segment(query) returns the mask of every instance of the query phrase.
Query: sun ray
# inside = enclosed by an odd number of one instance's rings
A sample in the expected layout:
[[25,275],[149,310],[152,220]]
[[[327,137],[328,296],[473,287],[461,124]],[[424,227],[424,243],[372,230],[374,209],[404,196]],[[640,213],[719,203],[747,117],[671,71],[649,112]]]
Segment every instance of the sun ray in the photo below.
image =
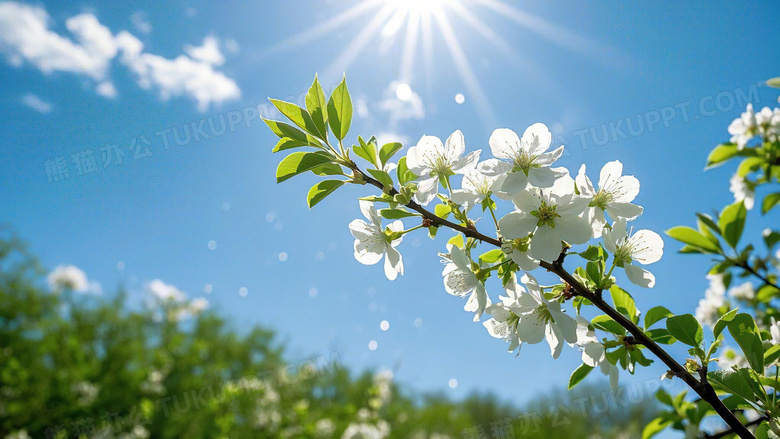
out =
[[421,14],[418,12],[411,12],[407,26],[407,27],[400,70],[400,78],[402,82],[409,83],[412,79],[412,73],[416,54],[417,44],[419,36]]
[[492,44],[504,53],[513,64],[522,69],[523,73],[527,75],[536,83],[551,89],[555,89],[554,84],[544,72],[538,68],[537,64],[531,61],[514,50],[508,42],[475,15],[467,10],[459,1],[454,1],[448,4],[453,11],[468,25],[470,26],[487,41]]
[[495,117],[491,106],[464,52],[463,51],[447,17],[443,10],[439,10],[432,14],[436,21],[460,76],[473,99],[477,108],[479,116],[487,126],[491,126],[495,125]]
[[329,66],[326,70],[325,78],[332,78],[346,70],[362,52],[365,47],[370,43],[372,39],[379,31],[381,27],[392,13],[396,10],[397,6],[391,3],[386,3],[376,14],[370,22],[366,24],[360,33],[354,36],[352,41],[337,57]]
[[432,31],[433,33],[432,25],[431,14],[421,14],[422,43],[425,66],[426,83],[430,91],[430,88],[432,83],[433,73],[433,38]]
[[520,10],[498,0],[474,0],[478,3],[521,25],[525,28],[543,37],[557,46],[581,55],[599,63],[617,67],[625,66],[626,60],[611,47],[578,34],[570,30],[552,23],[539,17]]
[[386,0],[366,0],[355,5],[322,23],[304,32],[298,34],[273,46],[260,54],[262,58],[313,42],[322,37],[326,36],[328,32],[338,29],[341,26],[354,20],[377,6],[386,2]]

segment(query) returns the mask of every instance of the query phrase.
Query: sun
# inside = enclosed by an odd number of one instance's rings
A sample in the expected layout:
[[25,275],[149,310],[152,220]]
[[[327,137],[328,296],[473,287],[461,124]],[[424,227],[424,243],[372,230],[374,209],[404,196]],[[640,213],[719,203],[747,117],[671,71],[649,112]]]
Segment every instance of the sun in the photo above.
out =
[[[443,53],[449,55],[470,101],[486,124],[492,123],[493,111],[471,62],[479,54],[466,54],[459,38],[479,38],[496,48],[530,80],[547,81],[545,73],[536,69],[535,64],[524,57],[516,43],[510,45],[497,30],[494,22],[487,23],[475,13],[477,8],[492,13],[502,20],[509,21],[557,46],[587,57],[593,57],[600,52],[607,52],[603,46],[560,26],[521,10],[501,0],[355,0],[353,4],[325,21],[273,46],[261,56],[265,57],[278,52],[285,52],[295,47],[320,42],[330,34],[342,27],[355,23],[361,23],[361,28],[334,58],[322,77],[340,77],[369,47],[384,55],[386,47],[400,43],[400,58],[383,59],[383,68],[398,69],[397,80],[401,83],[418,89],[423,78],[430,84],[442,72],[434,72]],[[433,49],[435,40],[443,41],[447,51]],[[424,64],[423,69],[417,68],[415,64],[421,60]]]

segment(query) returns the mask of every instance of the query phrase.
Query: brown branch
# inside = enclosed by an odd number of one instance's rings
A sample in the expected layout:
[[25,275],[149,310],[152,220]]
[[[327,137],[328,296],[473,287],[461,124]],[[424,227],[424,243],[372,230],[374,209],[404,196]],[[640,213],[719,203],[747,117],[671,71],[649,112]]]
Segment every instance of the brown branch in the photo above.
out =
[[765,285],[771,286],[780,291],[780,288],[776,283],[772,282],[766,277],[760,274],[752,267],[746,262],[741,262],[736,265],[749,273],[763,281]]
[[[733,429],[728,429],[721,432],[712,435],[706,434],[703,439],[720,439],[735,433]],[[770,418],[763,416],[755,420],[749,422],[744,426],[747,427],[758,425]]]
[[[629,319],[606,303],[599,294],[594,293],[584,286],[562,266],[565,250],[560,257],[553,262],[540,261],[540,266],[557,275],[574,290],[576,294],[590,301],[599,309],[627,330],[634,337],[635,343],[643,345],[668,366],[669,370],[681,379],[698,394],[701,398],[709,403],[718,414],[728,425],[732,431],[744,439],[755,439],[753,435],[723,403],[713,389],[706,381],[702,382],[698,381],[682,366]],[[498,239],[489,237],[480,233],[474,228],[468,228],[451,222],[432,213],[413,200],[405,206],[417,212],[437,225],[445,226],[462,233],[466,236],[500,247],[502,242]],[[374,186],[384,191],[384,185],[364,173],[353,163],[353,171],[360,174],[365,182]],[[387,193],[392,196],[399,193],[392,187]]]

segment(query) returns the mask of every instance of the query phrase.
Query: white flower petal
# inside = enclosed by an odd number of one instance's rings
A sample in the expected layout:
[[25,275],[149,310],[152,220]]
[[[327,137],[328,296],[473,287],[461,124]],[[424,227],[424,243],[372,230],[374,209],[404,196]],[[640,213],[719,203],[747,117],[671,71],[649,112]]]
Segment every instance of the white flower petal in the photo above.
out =
[[614,219],[623,218],[630,221],[635,219],[643,213],[643,207],[629,203],[615,202],[607,205],[606,210],[610,217]]
[[582,164],[579,170],[578,174],[576,178],[576,183],[579,190],[582,195],[587,197],[591,197],[595,195],[596,191],[590,179],[586,174],[586,165]]
[[423,206],[425,206],[435,199],[438,193],[438,189],[439,181],[438,177],[433,177],[422,180],[418,182],[418,191],[416,192],[414,197],[416,202]]
[[620,177],[617,181],[617,186],[619,189],[616,197],[613,201],[618,202],[623,202],[628,203],[634,200],[638,194],[640,189],[640,184],[638,179],[630,175]]
[[535,313],[531,313],[519,317],[517,325],[517,333],[518,337],[523,343],[534,344],[541,342],[545,337],[545,324]]
[[534,162],[539,165],[544,166],[549,166],[556,161],[561,157],[565,150],[565,146],[561,146],[551,152],[542,154],[538,156]]
[[562,335],[561,330],[557,325],[553,324],[548,324],[545,332],[545,336],[550,347],[552,356],[555,359],[557,359],[562,351],[563,345],[563,339]]
[[384,269],[386,275],[389,280],[395,280],[398,274],[403,275],[403,271],[404,271],[402,259],[400,252],[394,248],[389,245],[385,247],[387,252],[385,260]]
[[464,154],[465,150],[465,139],[463,134],[459,129],[452,134],[448,137],[444,150],[444,155],[446,159],[450,162],[454,161]]
[[528,172],[528,182],[533,186],[541,188],[548,188],[553,186],[557,179],[561,178],[563,175],[560,171],[552,169],[548,167],[541,167],[537,168],[531,168]]
[[528,181],[528,176],[524,172],[520,171],[514,172],[508,172],[501,186],[500,190],[508,194],[514,194],[519,192],[526,188]]
[[634,249],[631,256],[635,260],[644,265],[654,263],[661,259],[663,252],[664,243],[662,238],[655,232],[648,230],[641,230],[632,235],[629,241]]
[[655,283],[655,277],[649,271],[645,270],[640,267],[630,264],[625,264],[624,269],[627,276],[631,282],[641,287],[646,288],[652,288]]
[[537,218],[525,212],[513,211],[503,217],[499,221],[499,227],[503,236],[509,239],[514,239],[527,237],[535,228],[538,220]]
[[550,262],[556,260],[562,250],[560,233],[546,225],[538,228],[531,241],[529,252],[533,258]]
[[552,134],[544,123],[535,123],[526,129],[522,138],[522,144],[524,149],[529,152],[532,156],[541,154],[547,151],[552,141]]
[[621,176],[622,176],[623,166],[621,162],[616,160],[606,163],[603,167],[600,172],[600,176],[598,185],[600,189],[602,189],[612,184],[616,183]]
[[514,131],[507,129],[496,129],[492,134],[490,138],[489,143],[491,150],[493,156],[500,159],[512,159],[521,148],[521,143],[519,138]]
[[572,216],[567,215],[556,219],[555,224],[561,238],[569,244],[582,244],[590,240],[593,234],[592,227],[586,217]]

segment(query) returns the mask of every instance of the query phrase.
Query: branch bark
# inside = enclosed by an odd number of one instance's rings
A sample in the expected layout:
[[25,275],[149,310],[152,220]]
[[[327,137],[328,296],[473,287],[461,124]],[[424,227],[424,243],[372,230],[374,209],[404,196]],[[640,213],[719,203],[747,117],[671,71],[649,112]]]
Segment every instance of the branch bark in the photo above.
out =
[[[699,395],[703,400],[707,401],[730,428],[732,432],[738,434],[741,439],[755,439],[753,434],[749,431],[723,403],[713,389],[706,381],[702,382],[697,380],[682,366],[629,319],[605,302],[601,297],[584,286],[571,274],[563,268],[563,258],[559,258],[553,262],[540,261],[540,266],[557,275],[574,289],[577,295],[589,300],[599,309],[627,330],[635,339],[637,343],[643,345],[660,359],[669,369],[673,373],[681,379]],[[429,219],[434,225],[447,227],[462,233],[466,236],[500,247],[502,242],[498,239],[481,234],[477,230],[459,225],[437,216],[412,200],[406,207],[421,214],[425,218]],[[384,191],[384,185],[364,173],[353,163],[353,171],[360,174],[365,182],[374,186]],[[392,196],[399,193],[392,187],[387,193]]]

